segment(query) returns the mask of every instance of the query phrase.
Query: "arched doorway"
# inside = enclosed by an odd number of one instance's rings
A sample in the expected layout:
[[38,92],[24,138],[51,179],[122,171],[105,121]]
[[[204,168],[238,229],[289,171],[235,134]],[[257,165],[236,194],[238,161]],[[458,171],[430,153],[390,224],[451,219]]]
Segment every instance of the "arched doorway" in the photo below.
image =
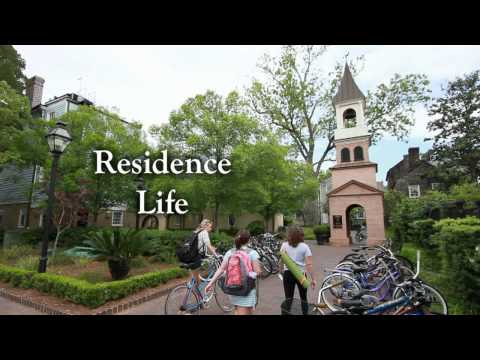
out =
[[142,228],[154,229],[158,229],[159,227],[159,222],[157,217],[153,215],[149,215],[145,217],[142,223]]
[[368,237],[366,214],[365,209],[361,205],[353,204],[348,207],[346,211],[347,227],[347,235],[352,245],[366,245]]

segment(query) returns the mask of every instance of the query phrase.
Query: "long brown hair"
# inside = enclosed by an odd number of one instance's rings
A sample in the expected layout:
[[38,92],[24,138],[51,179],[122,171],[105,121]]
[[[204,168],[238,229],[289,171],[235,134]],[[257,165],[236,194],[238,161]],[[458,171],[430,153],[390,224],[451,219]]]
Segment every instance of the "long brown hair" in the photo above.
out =
[[235,237],[234,242],[235,240],[235,246],[238,251],[243,245],[244,245],[248,243],[250,239],[250,234],[248,230],[242,229],[243,230],[239,230],[239,231]]
[[304,241],[304,233],[303,228],[300,227],[296,225],[293,225],[288,228],[288,244],[293,247],[296,247],[299,243]]

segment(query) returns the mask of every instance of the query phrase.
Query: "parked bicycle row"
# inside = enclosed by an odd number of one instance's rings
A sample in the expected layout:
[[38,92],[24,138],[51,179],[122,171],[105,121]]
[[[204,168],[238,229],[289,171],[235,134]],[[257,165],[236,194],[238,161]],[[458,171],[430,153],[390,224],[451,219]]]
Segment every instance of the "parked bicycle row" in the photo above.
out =
[[[332,313],[351,314],[389,314],[393,315],[406,314],[448,314],[448,308],[446,300],[437,289],[427,284],[419,278],[420,270],[420,255],[418,251],[416,270],[408,259],[395,255],[388,247],[379,245],[370,247],[361,247],[346,256],[332,269],[326,269],[328,275],[325,277],[318,295],[318,304],[324,304]],[[321,311],[321,307],[316,307]]]

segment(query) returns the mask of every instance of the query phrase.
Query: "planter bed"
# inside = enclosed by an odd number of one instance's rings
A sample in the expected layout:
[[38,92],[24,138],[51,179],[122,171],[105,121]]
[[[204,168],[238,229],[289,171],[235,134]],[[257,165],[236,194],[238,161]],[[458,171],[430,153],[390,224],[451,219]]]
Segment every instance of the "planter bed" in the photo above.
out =
[[[45,294],[54,299],[52,305],[55,308],[74,303],[81,306],[85,309],[96,309],[94,313],[102,312],[99,307],[104,306],[110,307],[112,301],[118,301],[123,302],[125,298],[134,295],[139,296],[143,301],[145,297],[153,296],[155,291],[151,293],[147,291],[145,294],[139,294],[143,291],[163,286],[166,287],[168,282],[175,279],[184,279],[188,273],[187,271],[176,267],[140,275],[130,277],[124,280],[93,284],[70,277],[48,273],[40,274],[32,271],[24,270],[4,265],[0,265],[0,280],[4,283],[8,283],[8,290],[15,291],[12,287],[17,287],[26,295],[38,297],[38,293]],[[156,289],[156,292],[161,291],[161,289]],[[76,311],[81,311],[79,307]]]

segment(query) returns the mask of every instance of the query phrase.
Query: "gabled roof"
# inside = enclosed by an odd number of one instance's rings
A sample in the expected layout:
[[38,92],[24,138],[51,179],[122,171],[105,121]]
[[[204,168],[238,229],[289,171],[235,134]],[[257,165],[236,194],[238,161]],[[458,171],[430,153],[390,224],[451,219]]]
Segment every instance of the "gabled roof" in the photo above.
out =
[[356,185],[375,194],[383,194],[383,191],[369,185],[363,183],[356,180],[350,180],[350,181],[332,190],[328,193],[327,192],[327,196],[331,196],[336,194],[349,187],[352,185]]
[[348,64],[346,64],[343,76],[341,80],[340,86],[337,93],[333,99],[333,104],[336,105],[339,103],[350,100],[356,100],[360,99],[365,101],[365,97],[356,84],[354,80],[350,70]]

